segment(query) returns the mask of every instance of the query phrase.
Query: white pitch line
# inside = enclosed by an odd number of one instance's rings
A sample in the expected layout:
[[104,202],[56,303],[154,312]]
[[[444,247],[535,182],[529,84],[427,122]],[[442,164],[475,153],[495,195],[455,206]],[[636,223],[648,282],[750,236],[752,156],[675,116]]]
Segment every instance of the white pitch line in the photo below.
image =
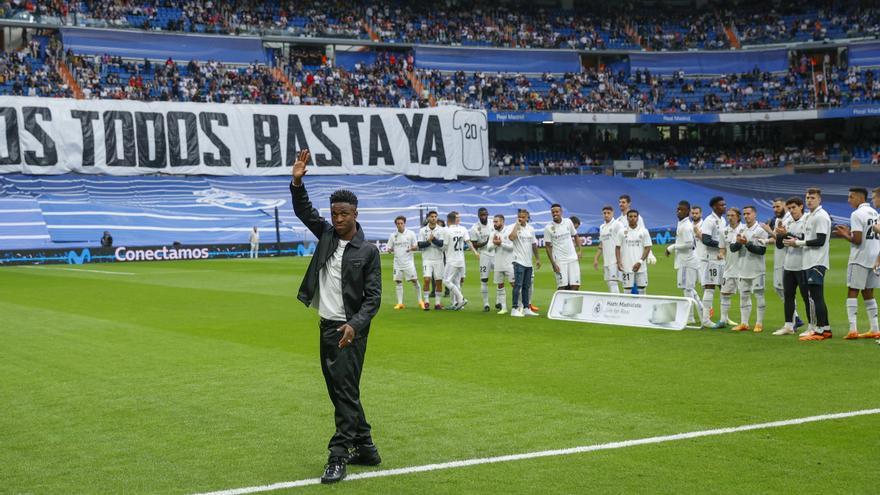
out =
[[[651,437],[569,448],[463,460],[417,466],[358,473],[347,476],[344,481],[386,477],[466,467],[480,465],[516,461],[547,457],[560,456],[654,444],[741,432],[790,426],[859,416],[880,414],[880,408],[820,415],[770,422]],[[319,477],[294,481],[280,482],[267,485],[240,488],[201,493],[196,495],[240,495],[264,492],[320,484]]]
[[83,273],[97,273],[117,275],[136,275],[137,273],[133,272],[113,271],[109,271],[94,269],[80,269],[76,268],[56,267],[51,267],[36,265],[19,265],[24,268],[55,270],[62,270],[78,272]]

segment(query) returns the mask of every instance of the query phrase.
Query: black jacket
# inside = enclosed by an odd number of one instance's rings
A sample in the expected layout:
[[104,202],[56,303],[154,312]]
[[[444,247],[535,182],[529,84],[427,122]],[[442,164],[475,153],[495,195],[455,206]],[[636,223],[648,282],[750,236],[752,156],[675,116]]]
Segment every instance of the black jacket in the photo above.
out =
[[[342,296],[347,322],[355,329],[356,338],[368,336],[371,319],[378,313],[381,300],[381,266],[378,248],[366,241],[361,227],[358,223],[355,235],[345,248],[342,261]],[[331,223],[327,222],[312,205],[304,186],[296,187],[291,183],[291,190],[294,212],[303,223],[319,240],[298,293],[298,299],[310,307],[319,290],[319,272],[338,247],[339,237]]]

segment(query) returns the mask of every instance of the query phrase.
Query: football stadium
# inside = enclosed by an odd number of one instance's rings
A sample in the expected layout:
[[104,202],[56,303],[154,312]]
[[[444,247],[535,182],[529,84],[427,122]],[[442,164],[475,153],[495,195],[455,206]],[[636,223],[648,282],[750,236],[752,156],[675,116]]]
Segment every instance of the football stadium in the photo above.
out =
[[0,493],[37,494],[466,493],[877,493],[880,440],[880,330],[874,290],[880,285],[880,8],[874,1],[712,0],[497,0],[331,0],[13,0],[0,2],[0,376]]

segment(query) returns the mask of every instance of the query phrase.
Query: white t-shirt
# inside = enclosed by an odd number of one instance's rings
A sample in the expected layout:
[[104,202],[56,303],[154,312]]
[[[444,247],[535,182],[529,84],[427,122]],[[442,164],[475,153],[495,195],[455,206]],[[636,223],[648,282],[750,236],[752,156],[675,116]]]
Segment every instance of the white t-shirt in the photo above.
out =
[[600,249],[602,250],[603,264],[605,267],[616,268],[617,265],[615,248],[617,245],[617,238],[619,231],[623,228],[618,221],[613,220],[600,226]]
[[453,120],[453,129],[460,131],[462,167],[470,171],[479,171],[484,169],[488,164],[487,148],[485,144],[486,134],[488,127],[486,114],[482,111],[468,110],[459,110],[454,113]]
[[[786,248],[776,248],[774,243],[774,269],[782,269],[784,265],[786,253]],[[791,215],[787,210],[782,218],[775,217],[773,222],[768,226],[775,230],[779,226],[785,226],[787,222],[791,220]]]
[[[489,222],[485,225],[484,225],[478,221],[471,228],[469,232],[471,241],[476,242],[485,242],[489,240],[490,233],[494,230],[494,226]],[[477,249],[482,258],[483,255],[494,256],[494,245],[490,242],[488,242],[483,246]]]
[[465,267],[465,261],[464,253],[470,236],[469,232],[461,225],[447,226],[443,231],[443,248],[446,255],[446,265],[454,267]]
[[729,225],[725,227],[723,237],[726,250],[726,254],[724,262],[724,278],[735,278],[739,277],[740,269],[745,249],[744,247],[735,252],[731,250],[731,245],[735,243],[737,235],[743,232],[745,227],[743,223],[739,223],[735,228]]
[[[513,242],[508,239],[511,227],[506,225],[499,231],[494,229],[490,235],[490,243],[494,247],[495,253],[495,257],[494,261],[495,267],[495,271],[512,271]],[[502,243],[498,246],[495,246],[493,241],[495,237],[500,237]]]
[[618,231],[617,244],[620,248],[621,252],[621,260],[624,272],[632,272],[632,269],[636,262],[642,262],[638,272],[641,273],[647,271],[647,264],[642,258],[644,248],[653,245],[648,230],[643,227],[637,227],[633,230],[628,226]]
[[[723,236],[727,223],[725,219],[718,216],[713,212],[702,222],[701,229],[702,236],[709,235],[712,240],[718,242],[719,246],[723,245],[725,241]],[[718,262],[718,255],[721,247],[712,247],[704,244],[705,253],[705,259],[711,262]]]
[[699,261],[696,255],[696,249],[697,243],[695,239],[694,225],[690,218],[687,217],[680,220],[677,226],[676,235],[676,240],[674,247],[675,260],[674,265],[675,269],[688,268],[693,268],[695,269],[699,267]]
[[[512,262],[520,265],[524,267],[532,267],[533,252],[532,249],[536,241],[534,230],[531,225],[527,225],[519,228],[517,236],[512,241],[513,249],[512,258]],[[514,224],[509,227],[505,228],[508,236],[512,232],[513,228],[516,224]]]
[[872,269],[880,251],[880,238],[873,230],[873,226],[877,224],[880,219],[877,212],[867,203],[863,203],[851,214],[850,223],[852,232],[862,232],[862,241],[860,245],[851,244],[850,249],[849,264],[857,264]]
[[249,239],[250,243],[254,244],[259,243],[259,232],[257,231],[253,231],[252,229]]
[[[766,260],[765,255],[761,255],[751,252],[744,245],[741,250],[743,252],[739,269],[739,277],[745,279],[752,279],[757,277],[766,273]],[[752,227],[744,225],[741,232],[747,241],[757,246],[762,246],[766,247],[768,243],[769,235],[756,221]]]
[[[422,258],[423,262],[443,262],[443,248],[439,247],[432,243],[429,243],[428,247],[422,249]],[[443,235],[442,234],[444,229],[437,224],[432,230],[427,224],[420,229],[418,241],[421,242],[427,242],[430,233],[433,233],[434,238],[438,240],[443,240]]]
[[545,226],[544,231],[544,242],[551,242],[553,258],[556,263],[565,263],[577,261],[577,254],[574,248],[573,236],[577,233],[571,220],[563,217],[560,223],[556,223],[552,221]]
[[[706,258],[706,252],[705,250],[706,246],[702,243],[701,238],[697,238],[695,232],[694,234],[696,243],[695,248],[695,255],[698,261],[705,260]],[[691,222],[697,228],[702,228],[703,220],[702,218],[697,222]]]
[[830,234],[832,222],[828,214],[821,205],[806,215],[804,227],[804,240],[808,241],[817,238],[819,234],[825,234],[826,240],[823,246],[817,247],[804,246],[803,265],[804,270],[817,266],[829,267],[830,241]]
[[393,251],[394,259],[393,266],[396,268],[407,268],[414,265],[414,260],[413,253],[410,249],[417,244],[416,234],[412,230],[405,229],[404,232],[395,231],[390,237],[388,242],[389,246]]
[[[801,271],[803,268],[803,248],[796,246],[784,247],[785,253],[785,257],[783,265],[785,270],[790,271]],[[804,236],[805,215],[803,215],[796,221],[790,214],[788,218],[782,225],[786,228],[787,232],[796,238],[802,240]]]
[[319,280],[318,308],[319,314],[322,318],[335,321],[347,321],[342,295],[342,279],[341,270],[343,255],[345,248],[350,241],[340,240],[337,248],[320,271]]

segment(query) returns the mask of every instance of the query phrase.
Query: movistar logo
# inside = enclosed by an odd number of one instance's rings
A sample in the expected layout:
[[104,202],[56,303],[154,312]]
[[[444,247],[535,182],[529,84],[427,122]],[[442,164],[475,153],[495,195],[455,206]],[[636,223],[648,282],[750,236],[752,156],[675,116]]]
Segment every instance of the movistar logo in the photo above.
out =
[[664,232],[660,232],[656,234],[655,239],[655,243],[659,245],[663,245],[668,244],[674,241],[674,238],[669,231]]
[[305,256],[314,254],[316,246],[315,242],[310,242],[307,247],[305,243],[297,245],[296,250],[296,254],[299,256]]
[[91,256],[89,248],[84,248],[79,255],[74,250],[68,251],[67,258],[67,263],[81,265],[81,264],[91,262]]

